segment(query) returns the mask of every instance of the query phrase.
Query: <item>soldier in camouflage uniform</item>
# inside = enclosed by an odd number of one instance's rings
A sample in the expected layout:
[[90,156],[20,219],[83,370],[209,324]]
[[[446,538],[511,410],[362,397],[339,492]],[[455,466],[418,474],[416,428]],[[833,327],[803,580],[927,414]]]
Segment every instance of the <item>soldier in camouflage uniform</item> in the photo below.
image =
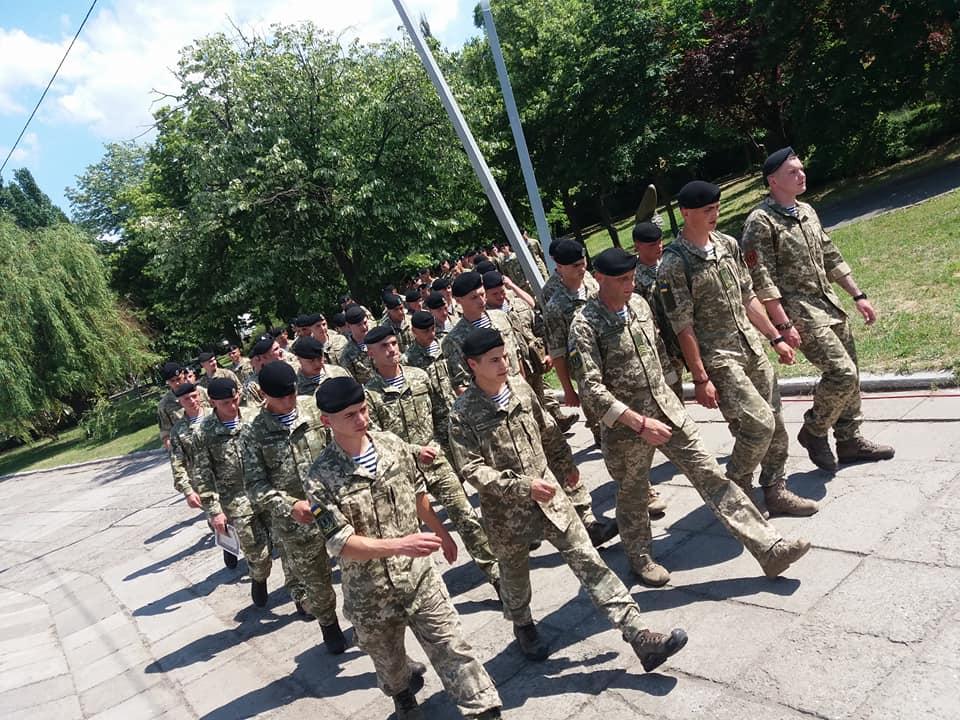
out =
[[198,359],[205,373],[199,378],[199,385],[207,391],[210,381],[216,378],[224,378],[232,380],[239,388],[240,382],[236,375],[230,370],[219,366],[216,356],[211,352],[202,352],[198,354]]
[[338,364],[340,356],[348,343],[347,339],[339,332],[331,332],[326,319],[322,313],[317,313],[302,316],[300,321],[304,323],[305,335],[310,336],[323,345],[324,349],[323,357],[326,364],[331,365]]
[[639,608],[617,576],[604,564],[566,494],[559,491],[558,479],[570,484],[580,478],[570,450],[552,417],[545,413],[526,381],[509,373],[502,336],[494,329],[475,328],[466,339],[463,350],[475,380],[457,400],[451,412],[451,447],[463,475],[479,492],[482,510],[501,569],[501,590],[505,615],[514,625],[514,635],[527,658],[543,661],[549,654],[548,646],[540,638],[530,610],[531,590],[528,560],[530,543],[545,539],[557,548],[595,604],[639,656],[647,672],[684,646],[687,636],[679,629],[667,636],[649,632],[641,618]]
[[431,383],[426,373],[418,368],[400,365],[400,350],[391,326],[384,325],[373,329],[364,338],[376,370],[373,378],[364,386],[371,423],[374,428],[392,432],[407,442],[421,447],[433,459],[429,465],[421,467],[428,492],[445,508],[450,519],[477,565],[495,588],[499,586],[499,569],[480,520],[467,498],[461,483],[448,462],[434,429],[448,423],[447,397]]
[[325,645],[331,654],[343,653],[347,645],[336,616],[336,596],[333,588],[329,561],[321,534],[313,522],[309,504],[305,498],[303,483],[310,465],[328,441],[328,435],[321,423],[314,398],[296,395],[296,374],[287,363],[275,362],[266,366],[260,373],[260,384],[265,396],[264,407],[241,435],[244,479],[248,495],[256,510],[270,515],[272,536],[281,546],[297,578],[305,585],[305,608],[317,618],[321,626]]
[[[161,373],[168,387],[168,392],[163,395],[158,403],[157,411],[161,440],[166,449],[170,450],[170,436],[173,425],[183,417],[183,409],[175,394],[176,389],[186,381],[186,370],[178,363],[170,361],[161,368]],[[201,406],[208,409],[209,405],[205,390],[201,388],[198,390]]]
[[[340,561],[345,615],[353,622],[360,645],[372,658],[381,690],[394,699],[397,720],[423,720],[414,694],[423,686],[423,679],[412,673],[404,648],[405,629],[410,628],[428,656],[445,689],[465,717],[489,720],[500,717],[500,700],[493,683],[480,662],[474,658],[444,584],[438,576],[430,556],[440,548],[449,562],[456,560],[456,545],[432,510],[418,462],[428,460],[421,447],[410,445],[391,433],[370,430],[363,390],[352,378],[336,378],[325,383],[316,396],[325,423],[332,429],[333,439],[313,464],[306,480],[306,489],[329,553]],[[421,521],[434,532],[421,533]]]
[[[432,288],[434,292],[438,292],[444,299],[447,315],[451,328],[459,321],[461,314],[458,306],[453,297],[452,290],[453,281],[463,272],[459,272],[449,277],[439,279],[434,282]],[[438,317],[438,324],[442,325]]]
[[214,378],[207,387],[214,411],[205,417],[196,432],[195,475],[195,487],[214,532],[225,533],[227,523],[231,524],[237,532],[243,554],[246,559],[251,580],[251,596],[255,606],[264,607],[268,601],[267,581],[272,565],[269,530],[270,518],[262,513],[255,513],[244,488],[240,435],[243,424],[240,409],[240,395],[236,382],[228,378]]
[[346,376],[350,374],[340,366],[326,363],[326,346],[311,336],[307,336],[298,339],[292,347],[292,351],[297,357],[300,363],[300,369],[297,373],[297,394],[313,396],[320,384],[329,378]]
[[251,363],[249,359],[243,357],[240,347],[238,345],[231,343],[228,348],[228,354],[232,363],[228,369],[235,374],[241,388],[254,372]]
[[[774,152],[765,162],[763,173],[771,193],[747,216],[742,239],[745,260],[750,269],[757,296],[763,303],[770,319],[792,347],[799,349],[823,373],[814,394],[813,406],[804,414],[804,423],[798,438],[815,464],[825,470],[834,471],[838,462],[872,461],[893,458],[894,448],[867,440],[859,432],[862,420],[858,364],[854,339],[848,318],[831,284],[835,282],[853,298],[857,309],[868,325],[876,321],[877,314],[867,297],[854,281],[851,269],[822,227],[813,207],[796,199],[807,187],[802,163],[790,147]],[[836,439],[837,455],[832,454],[827,435],[832,427]]]
[[441,294],[433,291],[424,302],[424,307],[433,317],[435,321],[435,330],[437,339],[441,340],[455,325],[459,321],[459,317],[452,319],[447,308],[446,302]]
[[394,294],[391,294],[384,297],[385,314],[381,324],[389,325],[395,334],[401,352],[405,352],[412,341],[409,316],[400,297]]
[[659,448],[688,478],[709,507],[734,536],[738,538],[770,577],[777,576],[810,549],[808,541],[787,541],[765,520],[743,491],[730,481],[704,448],[697,429],[680,402],[664,381],[661,358],[665,353],[647,302],[632,292],[636,257],[614,247],[595,257],[595,272],[601,288],[597,296],[589,300],[575,316],[571,329],[582,384],[583,400],[603,422],[603,454],[609,472],[618,485],[617,510],[624,549],[633,569],[645,584],[659,586],[669,581],[669,573],[652,559],[650,526],[647,508],[650,466],[655,448]]
[[264,397],[259,384],[259,375],[263,368],[272,363],[282,361],[283,355],[278,345],[271,337],[267,336],[260,339],[254,344],[249,353],[253,371],[243,385],[243,401],[245,405],[260,406],[264,401]]
[[170,431],[170,458],[174,489],[184,495],[189,507],[200,508],[202,504],[194,483],[195,455],[195,433],[210,407],[202,402],[199,388],[191,383],[180,383],[172,393],[175,397],[181,410],[180,416],[174,423]]
[[444,415],[434,423],[434,434],[443,449],[448,450],[448,425],[447,418],[449,410],[456,398],[450,378],[447,363],[436,335],[436,325],[433,315],[427,311],[419,311],[411,317],[413,341],[401,360],[402,364],[418,368],[426,372],[433,391],[433,398],[442,398]]
[[370,320],[362,307],[352,304],[345,313],[345,318],[350,334],[347,345],[341,354],[338,364],[348,371],[360,384],[364,384],[372,377],[374,370],[363,340],[370,327]]
[[664,259],[658,273],[658,291],[693,377],[698,402],[706,408],[719,408],[736,440],[725,471],[728,477],[751,496],[754,471],[760,466],[760,483],[768,512],[800,516],[812,515],[818,511],[817,503],[799,497],[786,488],[785,467],[788,454],[788,439],[783,420],[776,374],[766,355],[757,329],[768,339],[784,365],[794,363],[794,352],[766,316],[762,305],[755,295],[749,273],[743,262],[735,239],[715,230],[719,213],[720,187],[697,180],[682,187],[676,198],[686,224]]

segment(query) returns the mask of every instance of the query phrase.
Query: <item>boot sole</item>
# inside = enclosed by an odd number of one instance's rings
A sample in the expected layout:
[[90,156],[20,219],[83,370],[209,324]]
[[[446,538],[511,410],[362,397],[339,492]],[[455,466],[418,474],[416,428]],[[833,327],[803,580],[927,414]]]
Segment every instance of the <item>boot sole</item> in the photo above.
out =
[[641,658],[641,664],[645,672],[651,672],[664,663],[667,659],[681,650],[687,644],[688,636],[684,631],[678,629],[671,632],[670,640],[666,651],[662,653],[649,653]]

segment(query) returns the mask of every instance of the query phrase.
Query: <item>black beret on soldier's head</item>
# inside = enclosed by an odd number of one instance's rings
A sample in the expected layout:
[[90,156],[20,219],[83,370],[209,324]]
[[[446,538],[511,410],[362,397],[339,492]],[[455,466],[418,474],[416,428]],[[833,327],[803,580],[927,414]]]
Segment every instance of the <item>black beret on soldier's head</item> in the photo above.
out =
[[342,305],[351,301],[352,297],[348,294],[342,294],[338,299],[338,304]]
[[267,333],[268,334],[273,337],[276,338],[283,334],[286,330],[286,328],[276,326],[270,328]]
[[452,293],[454,297],[463,297],[482,286],[482,276],[478,272],[470,271],[460,274],[454,281],[452,285]]
[[311,314],[307,314],[303,315],[298,319],[301,321],[300,327],[308,327],[322,321],[323,317],[322,313],[315,313]]
[[431,286],[433,291],[439,291],[450,287],[452,282],[449,278],[445,277],[436,279]]
[[603,251],[594,258],[594,267],[595,271],[601,274],[614,277],[622,275],[629,272],[633,272],[638,261],[636,256],[622,249],[613,247]]
[[257,342],[252,348],[250,352],[250,357],[253,358],[265,354],[271,350],[275,341],[272,337],[266,337],[257,341]]
[[662,237],[662,231],[658,226],[651,222],[643,222],[638,224],[633,228],[632,237],[634,243],[652,243],[659,242]]
[[353,377],[337,377],[325,380],[319,387],[315,395],[318,408],[324,413],[329,414],[337,413],[353,405],[359,404],[364,401],[364,393],[363,388]]
[[344,312],[345,322],[348,324],[358,324],[362,322],[367,315],[359,305],[354,304],[349,306]]
[[503,275],[494,269],[483,274],[482,278],[484,289],[490,289],[503,286],[504,282]]
[[305,336],[296,340],[292,346],[292,352],[298,357],[309,359],[316,359],[323,358],[324,345],[311,336]]
[[386,308],[390,309],[394,309],[398,308],[402,306],[402,302],[401,298],[397,295],[393,293],[389,293],[384,295],[384,304]]
[[551,241],[548,247],[548,253],[550,257],[555,259],[556,250],[560,242],[559,238]]
[[420,293],[418,289],[410,289],[405,292],[404,296],[405,302],[415,302],[421,299]]
[[789,157],[797,155],[791,146],[779,149],[767,157],[763,165],[763,178],[766,180],[768,176],[776,172]]
[[192,392],[196,391],[197,386],[192,383],[182,383],[177,389],[173,391],[175,396],[179,398]]
[[207,387],[207,393],[210,398],[214,400],[227,400],[233,398],[234,394],[237,389],[236,383],[231,378],[214,378],[209,383]]
[[411,318],[411,324],[413,328],[422,329],[428,329],[435,326],[435,320],[433,316],[430,312],[423,310],[414,312]]
[[585,251],[583,245],[573,240],[564,239],[557,242],[556,246],[552,252],[552,256],[556,263],[560,265],[573,265],[585,257]]
[[240,346],[235,343],[230,342],[228,346],[228,351],[231,352],[235,350],[239,350]]
[[488,260],[484,260],[475,264],[475,271],[483,275],[489,272],[494,271],[497,269],[495,264]]
[[364,338],[364,344],[369,345],[381,342],[387,338],[392,336],[396,336],[396,333],[392,326],[388,324],[380,325],[368,331]]
[[346,324],[345,313],[341,311],[334,314],[331,318],[331,323],[334,328],[338,328],[342,327]]
[[467,336],[462,347],[462,351],[465,357],[478,357],[493,349],[504,345],[504,341],[499,331],[491,328],[480,328],[479,327],[470,331]]
[[173,361],[169,361],[162,366],[160,371],[162,376],[165,381],[169,381],[178,375],[183,371],[183,367],[177,362]]
[[446,302],[443,296],[437,292],[432,292],[425,301],[425,304],[428,309],[438,309],[445,306]]
[[696,180],[686,183],[677,194],[676,199],[680,208],[691,209],[697,209],[720,201],[721,191],[718,185],[704,181]]
[[198,353],[198,360],[200,363],[204,363],[214,359],[215,355],[211,352],[205,352],[207,351]]
[[297,382],[296,372],[287,362],[273,362],[263,368],[259,373],[258,382],[262,391],[268,396],[274,398],[286,397],[296,392]]
[[291,320],[290,323],[294,328],[306,327],[305,319],[305,315],[298,315]]

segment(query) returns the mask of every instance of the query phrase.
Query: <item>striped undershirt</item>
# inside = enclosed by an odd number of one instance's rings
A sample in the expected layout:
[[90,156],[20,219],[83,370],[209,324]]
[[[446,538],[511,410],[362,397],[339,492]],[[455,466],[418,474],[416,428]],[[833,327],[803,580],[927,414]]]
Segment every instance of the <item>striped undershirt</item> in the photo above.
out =
[[358,346],[361,351],[365,352],[367,351],[367,347],[365,343],[357,343]]
[[275,419],[288,429],[290,429],[296,420],[298,413],[296,407],[292,411],[282,414],[271,413]]
[[784,207],[785,212],[794,217],[798,217],[799,212],[798,208],[799,207],[795,204],[789,207]]
[[239,416],[229,420],[221,420],[222,425],[231,431],[236,429],[239,424]]
[[577,292],[577,300],[587,300],[587,289],[585,285],[581,285]]
[[319,374],[312,376],[308,378],[309,381],[315,383],[319,383],[326,378],[325,370],[319,373]]
[[366,451],[359,455],[353,457],[354,462],[359,466],[363,468],[372,474],[376,474],[376,471],[378,463],[378,457],[375,446],[371,443]]
[[491,328],[492,324],[488,316],[486,314],[479,316],[481,317],[471,323],[476,327],[481,328]]
[[430,355],[437,355],[440,351],[440,345],[438,340],[434,339],[429,346],[427,350]]
[[396,389],[401,389],[405,384],[405,376],[401,373],[395,377],[391,378],[383,378],[383,379],[387,386]]
[[505,384],[501,390],[490,398],[499,409],[505,410],[512,397],[509,385]]
[[625,306],[619,310],[616,311],[617,315],[625,322],[627,321],[627,307]]
[[203,419],[203,415],[199,415],[194,417],[186,416],[191,427],[196,425],[200,423]]

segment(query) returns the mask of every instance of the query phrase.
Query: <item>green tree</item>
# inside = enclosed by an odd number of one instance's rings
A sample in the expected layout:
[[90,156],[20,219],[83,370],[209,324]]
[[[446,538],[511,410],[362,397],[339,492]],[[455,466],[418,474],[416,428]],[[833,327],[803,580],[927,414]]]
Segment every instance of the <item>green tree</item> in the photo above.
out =
[[53,204],[49,197],[40,190],[29,170],[25,168],[14,170],[14,180],[5,186],[0,178],[0,211],[6,211],[19,226],[26,229],[33,229],[45,227],[68,221],[63,212]]

